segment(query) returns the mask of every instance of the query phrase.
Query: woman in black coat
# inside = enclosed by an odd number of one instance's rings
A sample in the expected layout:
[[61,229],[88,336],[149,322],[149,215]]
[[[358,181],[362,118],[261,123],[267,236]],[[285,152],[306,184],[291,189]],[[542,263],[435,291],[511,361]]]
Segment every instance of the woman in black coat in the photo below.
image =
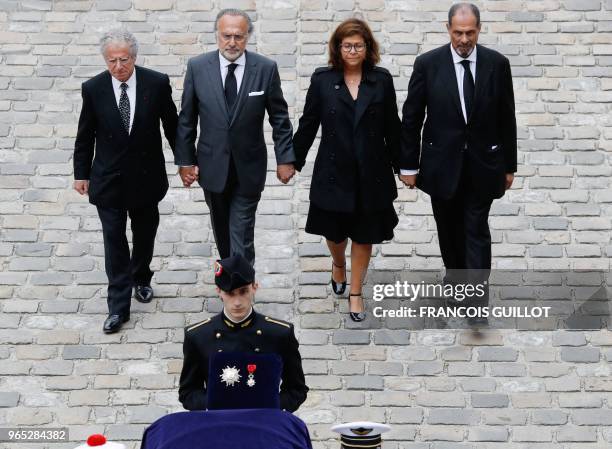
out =
[[352,240],[351,251],[351,285],[349,299],[350,318],[357,322],[365,320],[365,309],[361,292],[372,251],[372,245],[393,238],[393,229],[399,222],[392,202],[397,196],[394,173],[397,169],[397,157],[399,153],[401,124],[398,115],[393,79],[388,70],[376,66],[379,60],[378,46],[367,23],[354,17],[338,25],[329,42],[329,67],[316,69],[312,77],[303,112],[294,140],[297,170],[301,170],[321,124],[321,140],[312,175],[310,194],[310,205],[305,232],[325,236],[332,258],[331,286],[338,296],[346,290],[346,265],[345,252],[348,237]]

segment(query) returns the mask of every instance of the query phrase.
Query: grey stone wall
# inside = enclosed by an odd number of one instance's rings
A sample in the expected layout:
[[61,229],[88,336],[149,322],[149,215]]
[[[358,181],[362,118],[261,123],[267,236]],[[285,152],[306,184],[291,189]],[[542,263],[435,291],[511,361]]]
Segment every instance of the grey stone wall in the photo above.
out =
[[[96,210],[72,190],[72,152],[80,104],[80,83],[104,69],[96,42],[102,30],[122,22],[140,39],[139,64],[169,73],[178,105],[187,58],[214,48],[213,20],[220,7],[246,8],[254,17],[256,33],[249,47],[278,61],[291,116],[298,120],[313,67],[326,64],[325,44],[336,23],[357,12],[369,21],[384,51],[382,64],[394,74],[399,106],[403,103],[415,56],[448,41],[443,20],[452,1],[382,0],[80,0],[76,1],[0,0],[0,426],[68,425],[74,443],[49,447],[69,449],[95,431],[136,448],[144,428],[157,417],[180,409],[177,392],[183,326],[198,321],[221,309],[212,287],[211,265],[216,254],[207,209],[200,189],[182,189],[166,148],[171,188],[161,206],[162,216],[154,260],[156,301],[148,305],[133,303],[133,319],[121,334],[106,336],[100,330],[106,312],[102,238]],[[256,235],[259,309],[296,323],[311,394],[298,414],[307,422],[316,448],[337,448],[328,427],[342,421],[369,419],[392,424],[385,449],[510,448],[604,448],[612,445],[612,333],[608,331],[578,332],[488,331],[479,336],[469,331],[416,331],[409,329],[383,329],[373,320],[362,330],[346,319],[346,300],[334,300],[328,287],[330,262],[321,239],[304,233],[312,163],[287,187],[276,181],[273,153],[270,146],[269,179],[259,209]],[[612,192],[610,184],[612,141],[612,0],[487,0],[478,2],[484,23],[480,42],[509,56],[513,70],[519,129],[519,170],[512,190],[494,205],[490,220],[496,268],[609,269]],[[433,217],[426,194],[401,188],[396,205],[401,219],[393,241],[376,247],[368,285],[410,270],[441,267]]]

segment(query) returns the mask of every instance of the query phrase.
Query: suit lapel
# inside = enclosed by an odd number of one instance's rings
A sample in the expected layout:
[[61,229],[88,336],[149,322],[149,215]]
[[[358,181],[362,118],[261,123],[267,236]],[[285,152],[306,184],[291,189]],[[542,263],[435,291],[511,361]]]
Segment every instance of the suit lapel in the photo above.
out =
[[245,67],[240,89],[239,90],[234,108],[233,113],[230,119],[230,128],[239,115],[241,110],[243,107],[249,92],[251,91],[251,86],[256,76],[258,69],[256,62],[248,56],[248,52],[245,52],[245,59],[246,57]]
[[108,120],[109,128],[117,130],[122,137],[130,137],[124,127],[119,111],[114,91],[113,92],[112,78],[109,72],[107,70],[104,81],[100,90],[101,101],[103,102],[105,112],[104,117]]
[[149,87],[146,82],[139,67],[136,67],[136,101],[134,117],[130,135],[133,135],[139,125],[140,127],[149,108]]
[[489,61],[486,57],[486,53],[482,51],[482,47],[478,46],[476,65],[476,75],[475,86],[474,103],[470,116],[470,120],[482,100],[483,94],[493,72],[493,68],[489,63]]
[[364,71],[363,79],[360,85],[357,99],[356,104],[354,124],[354,129],[356,129],[359,123],[359,122],[370,103],[373,94],[375,90],[374,87],[375,81],[371,79],[371,76],[369,75],[369,71]]
[[211,57],[206,72],[209,78],[209,84],[212,88],[215,97],[219,105],[221,111],[223,111],[229,125],[230,119],[224,92],[223,89],[223,83],[220,70],[219,54],[217,50]]
[[445,61],[443,63],[441,68],[444,82],[450,94],[457,111],[464,121],[461,104],[456,72],[450,48],[450,45],[447,45],[447,50],[444,57]]

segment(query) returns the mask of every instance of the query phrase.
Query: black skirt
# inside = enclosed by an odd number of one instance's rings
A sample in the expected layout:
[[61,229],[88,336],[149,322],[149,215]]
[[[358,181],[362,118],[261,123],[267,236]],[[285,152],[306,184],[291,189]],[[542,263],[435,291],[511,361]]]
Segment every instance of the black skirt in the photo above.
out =
[[368,213],[358,210],[350,213],[324,210],[310,202],[309,210],[305,229],[307,233],[324,236],[328,240],[339,243],[349,238],[356,243],[367,244],[376,244],[392,239],[394,235],[393,230],[399,222],[396,212],[392,204],[382,210]]

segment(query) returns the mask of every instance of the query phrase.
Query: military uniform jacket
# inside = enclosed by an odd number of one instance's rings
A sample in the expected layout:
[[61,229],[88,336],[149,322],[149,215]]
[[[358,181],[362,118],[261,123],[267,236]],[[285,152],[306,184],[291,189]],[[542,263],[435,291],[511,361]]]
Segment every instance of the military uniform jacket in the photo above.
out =
[[297,341],[291,324],[265,316],[253,311],[249,319],[239,324],[232,323],[221,313],[202,322],[186,328],[183,347],[184,361],[180,379],[179,399],[186,410],[207,410],[207,395],[206,386],[208,379],[209,359],[215,352],[275,353],[281,356],[283,363],[282,381],[280,389],[280,400],[281,408],[291,412],[295,411],[305,401],[308,390],[306,385]]

